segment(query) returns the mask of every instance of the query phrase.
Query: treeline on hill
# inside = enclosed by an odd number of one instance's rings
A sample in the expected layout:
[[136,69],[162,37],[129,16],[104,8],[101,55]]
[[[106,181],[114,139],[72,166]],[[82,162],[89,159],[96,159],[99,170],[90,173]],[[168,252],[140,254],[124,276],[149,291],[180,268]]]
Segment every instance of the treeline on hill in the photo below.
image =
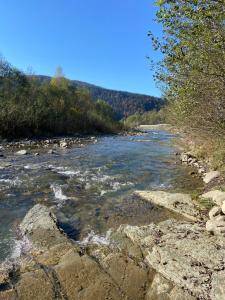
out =
[[225,161],[225,53],[225,5],[224,0],[177,0],[173,1],[167,0],[160,0],[157,15],[157,20],[163,26],[164,36],[162,40],[157,39],[150,32],[149,34],[156,50],[160,50],[163,55],[163,60],[159,63],[156,78],[163,83],[165,91],[165,96],[169,103],[168,108],[168,116],[169,122],[184,129],[199,146],[199,154],[203,155],[212,154],[214,166],[220,167]]
[[125,119],[124,123],[126,127],[131,128],[138,127],[136,126],[143,125],[152,125],[165,123],[166,121],[167,115],[166,117],[167,112],[165,108],[163,108],[158,111],[156,110],[151,111],[141,114],[136,114],[132,115]]
[[121,124],[115,121],[112,109],[107,103],[101,100],[94,102],[87,90],[75,88],[73,84],[63,76],[59,69],[56,76],[49,81],[43,82],[32,76],[27,76],[20,71],[13,67],[2,58],[0,61],[0,136],[3,138],[8,138],[27,137],[49,135],[65,135],[79,133],[108,132],[115,132],[121,128]]
[[[93,85],[88,83],[75,80],[71,80],[71,83],[77,88],[83,88],[88,89],[94,101],[101,99],[108,103],[112,107],[115,114],[116,120],[120,120],[125,118],[136,113],[141,114],[148,111],[154,110],[158,110],[164,106],[164,100],[160,98],[151,96],[133,93],[121,91],[117,91],[108,89]],[[38,75],[36,77],[43,82],[51,80],[51,77]]]

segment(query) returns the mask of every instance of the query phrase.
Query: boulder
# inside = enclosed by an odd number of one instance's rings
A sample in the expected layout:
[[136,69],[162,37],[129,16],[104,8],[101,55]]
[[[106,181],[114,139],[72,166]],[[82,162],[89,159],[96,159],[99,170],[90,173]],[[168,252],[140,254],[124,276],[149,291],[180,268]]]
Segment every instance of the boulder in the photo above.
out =
[[209,212],[209,217],[210,219],[214,219],[216,216],[221,215],[222,211],[220,207],[218,206],[214,206]]
[[68,240],[61,229],[58,226],[56,217],[49,207],[39,204],[37,204],[28,212],[20,225],[21,233],[28,238],[36,248],[41,249],[45,249],[57,244],[64,243],[68,242]]
[[204,177],[203,176],[203,181],[207,184],[216,178],[218,178],[220,176],[220,172],[218,171],[211,171],[207,173],[206,173]]
[[219,216],[219,219],[218,217],[212,220],[208,220],[206,223],[206,230],[211,233],[215,235],[221,235],[225,236],[225,216]]
[[190,195],[186,194],[178,193],[170,193],[162,191],[137,191],[134,193],[143,199],[156,205],[164,207],[172,211],[182,215],[187,218],[193,221],[201,220],[203,218],[202,217],[198,208],[194,203]]
[[64,141],[60,141],[60,147],[63,148],[67,148],[68,147],[68,143]]
[[210,191],[201,195],[201,198],[205,199],[209,199],[213,201],[216,205],[221,207],[223,203],[225,200],[225,192],[223,192],[219,190],[212,190],[214,191]]

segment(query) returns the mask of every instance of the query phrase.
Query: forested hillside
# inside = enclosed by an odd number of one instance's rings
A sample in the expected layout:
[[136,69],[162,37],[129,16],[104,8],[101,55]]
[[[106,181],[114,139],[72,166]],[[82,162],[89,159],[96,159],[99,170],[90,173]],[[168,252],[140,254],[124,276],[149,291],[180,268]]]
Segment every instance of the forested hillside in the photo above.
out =
[[121,124],[115,121],[112,109],[107,103],[101,100],[94,102],[88,90],[75,87],[71,82],[59,74],[49,80],[40,80],[35,77],[27,76],[20,71],[13,67],[6,61],[2,59],[0,61],[0,137],[9,138],[27,137],[49,135],[65,135],[78,133],[115,132],[121,129]]
[[[79,81],[73,80],[71,81],[75,87],[82,87],[87,88],[90,92],[94,100],[100,99],[105,101],[110,104],[114,111],[117,119],[121,119],[128,116],[132,115],[136,113],[142,113],[153,110],[158,110],[164,105],[164,101],[161,99],[156,97],[139,94],[132,93],[120,91],[111,90],[100,87],[87,83]],[[43,76],[37,76],[43,81],[47,80],[51,80],[51,77]]]

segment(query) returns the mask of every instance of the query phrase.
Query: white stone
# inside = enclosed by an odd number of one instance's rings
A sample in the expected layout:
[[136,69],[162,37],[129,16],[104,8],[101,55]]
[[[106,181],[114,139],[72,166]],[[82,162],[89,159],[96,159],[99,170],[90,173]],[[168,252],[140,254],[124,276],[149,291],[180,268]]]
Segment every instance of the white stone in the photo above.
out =
[[18,155],[25,155],[29,153],[25,150],[21,150],[15,153]]
[[209,212],[209,217],[210,219],[214,219],[214,218],[222,213],[222,211],[220,207],[218,206],[214,206]]
[[207,173],[206,173],[203,179],[204,182],[207,183],[208,183],[214,179],[219,177],[220,176],[220,172],[218,171],[211,171]]
[[214,190],[203,194],[202,196],[201,194],[201,198],[205,199],[209,199],[213,201],[215,204],[221,207],[223,203],[224,200],[225,202],[225,192],[223,192],[219,190]]
[[223,201],[221,208],[223,213],[225,214],[225,201]]

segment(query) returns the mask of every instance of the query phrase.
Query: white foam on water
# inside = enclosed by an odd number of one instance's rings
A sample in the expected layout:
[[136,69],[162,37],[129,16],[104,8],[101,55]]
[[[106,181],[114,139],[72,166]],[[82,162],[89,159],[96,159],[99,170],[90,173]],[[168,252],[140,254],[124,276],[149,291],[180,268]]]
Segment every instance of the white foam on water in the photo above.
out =
[[10,259],[15,260],[20,257],[24,254],[28,252],[31,248],[31,242],[25,237],[21,238],[23,239],[18,240],[14,240],[14,244],[12,248],[12,252],[10,256]]
[[4,179],[6,178],[0,179],[0,183],[5,183],[12,187],[16,186],[20,186],[21,185],[23,181],[21,180],[17,177],[14,179]]
[[67,196],[63,194],[61,186],[54,184],[53,184],[50,186],[54,193],[55,199],[63,201],[68,199],[68,197]]
[[39,164],[27,164],[29,165],[25,165],[24,168],[24,169],[31,170],[36,170],[41,168],[42,166]]
[[81,172],[79,171],[66,170],[64,171],[59,171],[56,173],[70,177],[75,176],[73,175],[77,175]]
[[90,232],[83,240],[79,242],[79,244],[84,245],[92,244],[108,246],[110,245],[110,238],[112,231],[113,230],[109,229],[104,236],[98,235],[93,231]]

